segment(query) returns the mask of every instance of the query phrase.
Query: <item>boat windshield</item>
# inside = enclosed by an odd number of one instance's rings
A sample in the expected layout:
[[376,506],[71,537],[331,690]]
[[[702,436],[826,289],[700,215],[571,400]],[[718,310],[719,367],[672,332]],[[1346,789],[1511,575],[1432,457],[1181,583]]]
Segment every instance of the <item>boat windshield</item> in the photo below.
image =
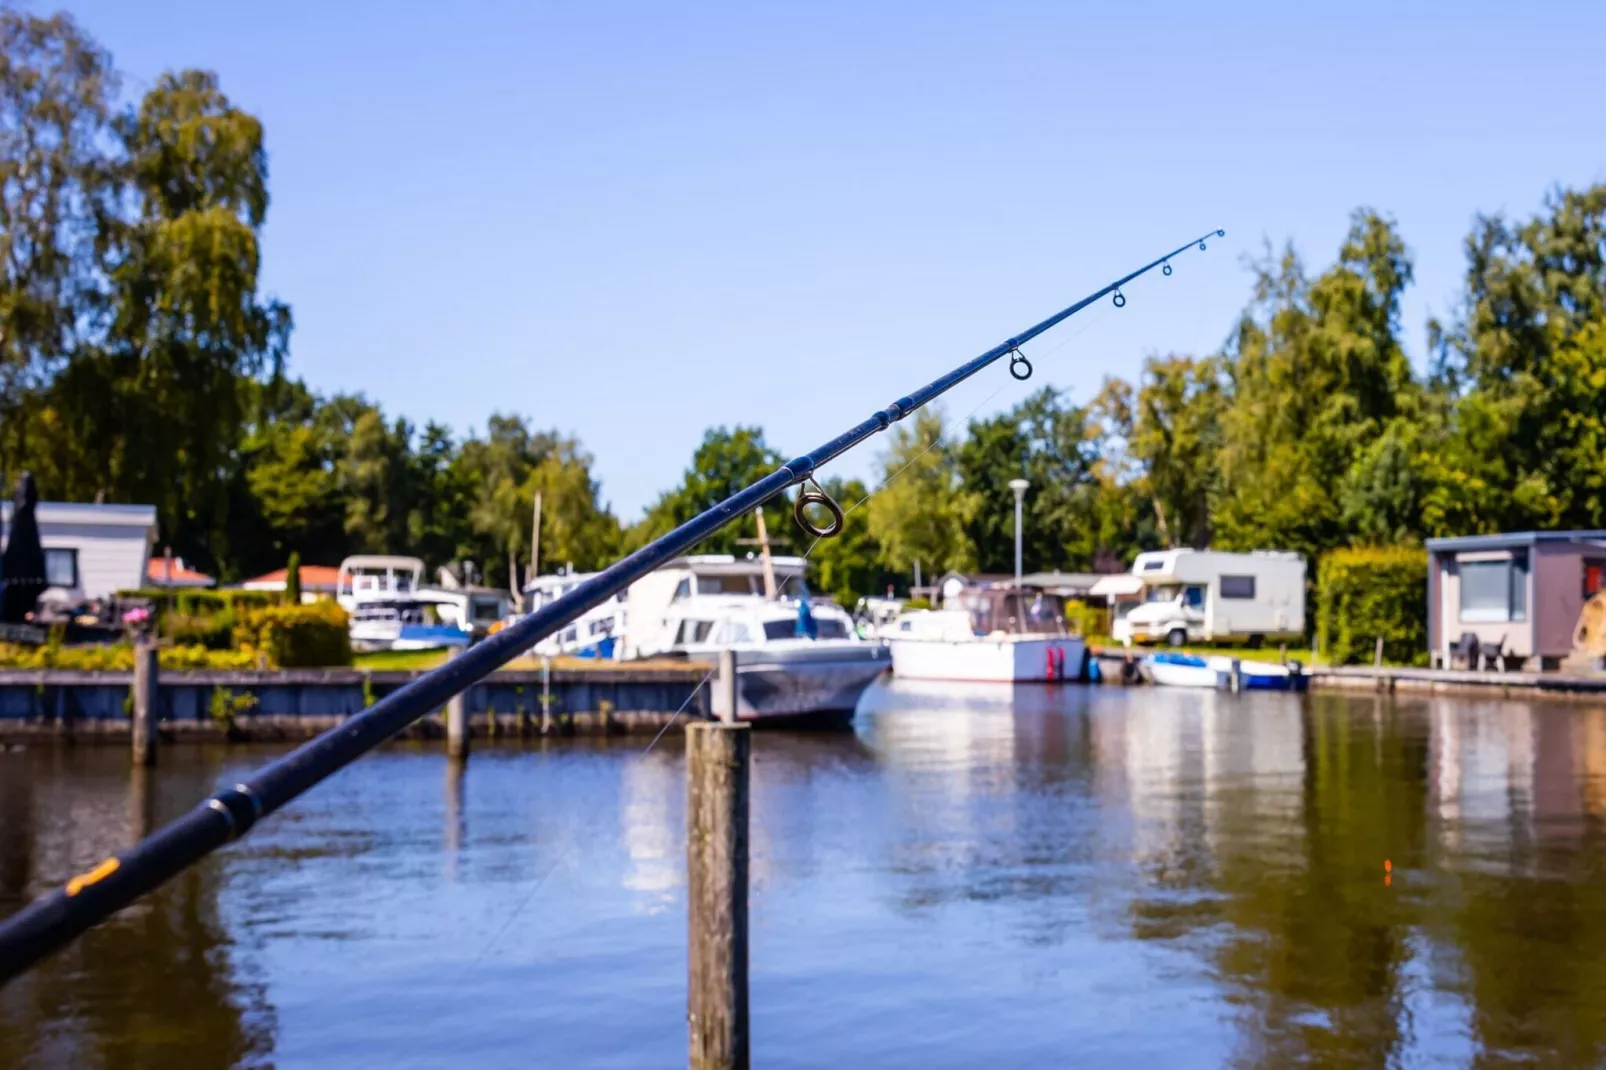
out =
[[[847,625],[839,619],[815,617],[818,639],[843,639],[848,637]],[[764,632],[767,640],[783,640],[797,637],[797,623],[791,620],[772,620],[764,623]]]
[[970,615],[972,630],[975,634],[984,635],[1000,632],[1011,634],[1067,634],[1064,600],[1061,596],[1031,589],[1001,589],[995,588],[966,593],[963,604]]
[[378,603],[374,604],[359,605],[353,615],[353,619],[360,622],[400,622],[406,624],[434,624],[439,622],[435,607],[431,604],[413,603]]

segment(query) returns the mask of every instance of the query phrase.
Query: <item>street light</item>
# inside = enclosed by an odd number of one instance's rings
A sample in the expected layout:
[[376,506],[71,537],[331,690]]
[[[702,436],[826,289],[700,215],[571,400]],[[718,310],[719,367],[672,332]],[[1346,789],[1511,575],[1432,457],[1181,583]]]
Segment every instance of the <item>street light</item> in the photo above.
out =
[[1017,478],[1008,483],[1009,488],[1013,491],[1015,502],[1014,545],[1015,587],[1020,588],[1022,572],[1022,504],[1024,494],[1029,485],[1028,480]]

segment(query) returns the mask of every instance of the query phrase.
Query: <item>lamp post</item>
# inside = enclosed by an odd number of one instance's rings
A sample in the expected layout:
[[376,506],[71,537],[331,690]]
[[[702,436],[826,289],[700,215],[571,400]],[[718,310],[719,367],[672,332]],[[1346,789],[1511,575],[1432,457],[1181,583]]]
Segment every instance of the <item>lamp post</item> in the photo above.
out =
[[1015,587],[1020,588],[1022,573],[1022,506],[1024,493],[1029,485],[1028,480],[1017,478],[1007,484],[1014,494],[1014,563]]

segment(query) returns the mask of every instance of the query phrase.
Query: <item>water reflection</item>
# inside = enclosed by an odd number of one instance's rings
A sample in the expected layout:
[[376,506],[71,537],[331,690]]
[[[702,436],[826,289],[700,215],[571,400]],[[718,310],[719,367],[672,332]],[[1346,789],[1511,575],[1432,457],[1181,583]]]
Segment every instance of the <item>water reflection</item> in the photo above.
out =
[[[202,867],[188,873],[0,991],[0,1067],[150,1068],[265,1065],[272,1048],[275,1016],[260,979],[238,969],[218,908],[219,877],[215,867]],[[0,876],[6,914],[83,867],[143,835],[153,824],[172,818],[211,785],[216,762],[203,759],[178,772],[130,770],[122,748],[67,748],[12,756],[0,779]]]
[[[1507,701],[1333,695],[1291,696],[1140,689],[937,687],[879,686],[854,735],[762,734],[755,740],[752,800],[754,1058],[767,1066],[1131,1065],[1600,1064],[1606,1046],[1606,709]],[[643,757],[639,740],[487,746],[467,769],[427,747],[399,746],[348,771],[232,849],[0,994],[0,1066],[164,1067],[378,1065],[673,1064],[684,1058],[684,785],[681,746],[671,739]],[[0,758],[0,912],[167,819],[263,753],[173,749],[152,772],[129,771],[122,749],[47,749]]]

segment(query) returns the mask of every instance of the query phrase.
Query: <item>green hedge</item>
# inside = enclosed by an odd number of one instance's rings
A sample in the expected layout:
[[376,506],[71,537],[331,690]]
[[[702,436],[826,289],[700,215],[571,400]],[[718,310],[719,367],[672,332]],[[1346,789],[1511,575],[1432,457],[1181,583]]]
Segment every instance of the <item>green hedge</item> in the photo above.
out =
[[[55,669],[85,671],[128,671],[133,669],[133,647],[129,644],[111,644],[84,646],[63,646],[52,644],[36,647],[0,644],[0,669]],[[196,645],[162,646],[157,653],[160,668],[171,670],[204,669],[246,669],[255,667],[256,659],[251,655],[236,651],[215,651]]]
[[272,605],[246,611],[234,629],[235,638],[241,650],[258,657],[272,667],[283,668],[349,666],[352,662],[348,614],[336,602],[321,600],[307,605]]
[[1110,627],[1110,610],[1105,606],[1091,605],[1081,599],[1067,599],[1064,604],[1066,624],[1076,634],[1085,637],[1108,636]]
[[1321,558],[1317,587],[1319,647],[1332,664],[1370,663],[1374,657],[1376,638],[1383,637],[1385,661],[1397,664],[1426,664],[1428,660],[1427,639],[1427,587],[1428,561],[1426,551],[1418,547],[1378,547],[1334,550]]

